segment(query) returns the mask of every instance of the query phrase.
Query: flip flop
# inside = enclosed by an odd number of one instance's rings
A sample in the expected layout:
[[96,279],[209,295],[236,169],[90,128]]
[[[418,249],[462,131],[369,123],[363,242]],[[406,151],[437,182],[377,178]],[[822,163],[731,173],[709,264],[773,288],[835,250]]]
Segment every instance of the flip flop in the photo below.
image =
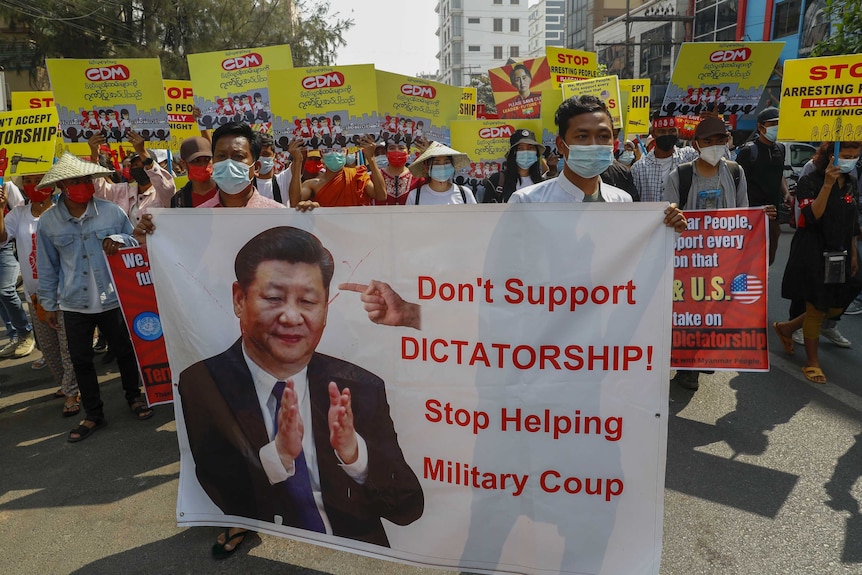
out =
[[[220,543],[217,541],[212,548],[212,554],[213,558],[221,560],[227,558],[237,551],[245,540],[246,536],[251,535],[252,532],[248,530],[243,530],[230,536],[230,528],[226,528],[224,531],[224,543]],[[239,537],[244,538],[237,542],[232,549],[228,550],[224,547]]]
[[775,321],[777,322],[773,322],[772,326],[775,332],[779,338],[783,346],[785,352],[789,355],[794,355],[794,344],[792,336],[786,336],[780,332],[778,326],[779,322]]
[[65,394],[62,389],[59,389],[53,393],[53,397],[56,398],[64,398],[65,396]]
[[[825,375],[821,368],[812,366],[805,366],[801,368],[803,373],[807,379],[813,383],[819,384],[823,384],[827,383]],[[822,381],[815,379],[816,378],[822,378]]]
[[67,400],[63,407],[62,412],[63,417],[70,417],[75,415],[80,412],[80,405],[79,401],[77,397],[73,398],[74,402],[70,404]]

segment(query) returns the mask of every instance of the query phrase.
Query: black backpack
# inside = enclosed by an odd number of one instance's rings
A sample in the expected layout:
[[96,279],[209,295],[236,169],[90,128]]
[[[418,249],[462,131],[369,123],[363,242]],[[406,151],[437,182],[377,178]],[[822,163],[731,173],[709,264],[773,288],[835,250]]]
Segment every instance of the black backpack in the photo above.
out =
[[[680,199],[678,205],[679,209],[683,209],[686,204],[692,182],[693,176],[694,161],[689,162],[678,165],[679,187],[679,195]],[[731,173],[735,185],[735,189],[738,189],[739,184],[741,177],[741,166],[735,162],[728,160],[724,160]]]
[[189,181],[171,197],[170,208],[193,208],[192,187],[192,182]]
[[[757,160],[758,156],[758,146],[756,145],[756,141],[752,140],[745,143],[740,149],[737,154],[737,160],[740,152],[743,150],[748,150],[750,155],[747,164],[753,167]],[[782,159],[786,157],[786,152],[784,144],[776,142],[781,154]]]

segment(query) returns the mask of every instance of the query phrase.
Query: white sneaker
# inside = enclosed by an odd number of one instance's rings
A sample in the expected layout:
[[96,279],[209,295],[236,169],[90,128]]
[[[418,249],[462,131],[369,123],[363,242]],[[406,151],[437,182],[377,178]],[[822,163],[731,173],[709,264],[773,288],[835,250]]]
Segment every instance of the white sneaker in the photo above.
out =
[[12,357],[17,358],[22,358],[32,353],[35,348],[35,336],[32,330],[26,334],[23,338],[20,338],[14,350]]
[[845,315],[857,315],[862,314],[862,301],[855,299],[848,307],[845,311]]
[[846,338],[838,331],[837,326],[832,328],[825,328],[821,330],[821,335],[827,338],[835,345],[843,348],[847,348],[851,347],[851,342]]
[[0,348],[0,358],[7,358],[12,357],[18,344],[18,337],[9,341],[4,347]]
[[792,340],[797,344],[802,345],[804,345],[804,338],[802,329],[800,328],[793,332],[792,336]]

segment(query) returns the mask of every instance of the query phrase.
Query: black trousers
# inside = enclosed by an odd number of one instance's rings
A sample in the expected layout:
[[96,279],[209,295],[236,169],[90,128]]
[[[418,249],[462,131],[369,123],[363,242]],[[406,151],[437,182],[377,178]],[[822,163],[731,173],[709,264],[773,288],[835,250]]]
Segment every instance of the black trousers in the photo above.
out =
[[88,418],[96,420],[104,418],[103,405],[96,371],[93,360],[95,354],[92,347],[95,328],[98,327],[116,358],[127,403],[131,404],[140,397],[140,383],[138,367],[131,341],[120,308],[99,313],[89,314],[74,312],[63,312],[70,356],[78,383],[82,406]]

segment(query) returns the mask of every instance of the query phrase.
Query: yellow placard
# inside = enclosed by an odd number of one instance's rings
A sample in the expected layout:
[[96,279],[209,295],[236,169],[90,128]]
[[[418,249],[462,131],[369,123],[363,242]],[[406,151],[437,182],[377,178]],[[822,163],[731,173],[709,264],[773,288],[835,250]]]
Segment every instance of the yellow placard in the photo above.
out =
[[272,101],[272,131],[276,146],[285,151],[293,138],[301,138],[305,146],[312,149],[332,147],[356,147],[360,137],[365,134],[375,134],[379,132],[379,123],[377,115],[377,84],[374,66],[369,64],[334,67],[295,68],[269,71],[269,93],[279,95]]
[[55,106],[54,97],[52,91],[20,91],[16,92],[12,92],[10,100],[11,110],[41,109]]
[[378,130],[381,138],[386,141],[401,141],[410,144],[420,138],[430,141],[446,143],[450,142],[449,123],[458,118],[463,88],[382,71],[376,71],[379,124]]
[[762,93],[784,46],[784,42],[731,42],[721,43],[695,42],[682,45],[661,109],[662,116],[698,115],[703,111],[715,111],[721,115],[748,115],[756,111]]
[[[11,102],[12,110],[38,110],[52,109],[56,115],[56,109],[54,99],[53,92],[49,91],[22,91],[11,93]],[[54,150],[55,157],[59,157],[67,151],[79,157],[87,157],[91,154],[87,142],[71,144],[64,142],[62,135],[58,129],[55,137],[56,139]]]
[[165,92],[165,104],[171,130],[170,149],[173,153],[177,154],[183,140],[200,135],[200,130],[193,114],[194,101],[191,81],[165,79],[163,83]]
[[621,110],[623,118],[624,134],[626,139],[630,139],[635,135],[649,133],[650,125],[650,79],[627,79],[619,81],[620,98],[622,103]]
[[592,95],[597,97],[605,102],[613,120],[613,125],[614,129],[622,129],[622,122],[621,101],[620,97],[619,80],[617,76],[604,76],[604,77],[565,83],[562,86],[562,93],[564,100],[573,96]]
[[785,61],[781,95],[778,138],[783,141],[862,141],[862,54],[801,59]]
[[272,94],[268,85],[268,72],[292,68],[292,57],[289,44],[265,47],[193,54],[187,57],[194,94],[194,102],[200,109],[202,114],[199,120],[200,128],[212,129],[231,121],[240,121],[255,125],[258,130],[269,131],[273,113],[271,107],[274,100],[293,98],[294,92]]
[[563,102],[563,97],[561,89],[551,89],[542,92],[542,99],[544,104],[541,116],[541,123],[542,127],[541,140],[544,146],[553,150],[556,150],[556,138],[558,134],[558,130],[555,120],[555,115],[557,110]]
[[123,142],[129,129],[139,133],[151,148],[166,147],[170,134],[162,86],[161,68],[158,58],[85,60],[81,59],[46,59],[64,142],[85,142],[94,133],[101,132],[109,142]]
[[49,170],[53,163],[58,121],[56,110],[52,106],[36,109],[0,112],[0,180],[19,175],[36,174],[44,174]]
[[469,185],[487,178],[504,168],[506,156],[510,147],[510,138],[519,130],[529,130],[538,136],[541,130],[541,120],[519,119],[504,120],[460,120],[451,122],[452,148],[467,154],[471,161],[470,166],[464,170],[463,176]]
[[549,46],[546,49],[546,56],[554,88],[559,87],[564,83],[591,78],[597,76],[597,53]]
[[459,111],[459,118],[470,118],[475,119],[477,114],[477,89],[473,87],[463,87]]

